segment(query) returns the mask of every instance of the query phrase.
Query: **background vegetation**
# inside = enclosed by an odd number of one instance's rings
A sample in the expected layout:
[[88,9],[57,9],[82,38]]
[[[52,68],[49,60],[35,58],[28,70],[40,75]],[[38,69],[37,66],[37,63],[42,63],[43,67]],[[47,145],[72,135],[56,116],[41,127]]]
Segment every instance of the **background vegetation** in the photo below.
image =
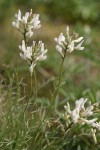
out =
[[[38,66],[37,71],[40,75],[40,77],[42,73],[43,80],[45,76],[47,80],[53,75],[55,77],[58,72],[58,68],[57,68],[56,64],[60,64],[59,57],[56,53],[55,48],[54,37],[59,35],[61,31],[65,32],[64,30],[66,25],[69,25],[82,35],[85,39],[84,46],[85,44],[85,49],[82,53],[76,52],[68,57],[65,65],[65,69],[64,73],[66,85],[64,88],[66,92],[69,96],[69,94],[75,95],[79,97],[85,89],[86,92],[90,90],[95,91],[95,93],[98,93],[100,84],[99,80],[100,76],[100,57],[99,59],[100,47],[99,43],[100,39],[99,37],[100,33],[99,29],[100,23],[100,0],[62,0],[64,1],[58,0],[30,0],[26,1],[16,0],[15,1],[11,0],[10,1],[4,0],[0,0],[0,9],[1,10],[0,17],[0,28],[1,26],[0,43],[1,50],[0,57],[0,63],[1,67],[0,71],[2,76],[6,78],[8,77],[8,69],[10,73],[13,69],[13,68],[17,67],[21,75],[22,73],[27,74],[27,65],[25,66],[19,57],[18,46],[22,38],[20,33],[16,32],[11,25],[11,23],[14,18],[14,14],[20,9],[24,12],[28,11],[32,8],[34,13],[39,13],[41,16],[42,28],[34,34],[34,40],[38,40],[42,39],[46,44],[45,47],[49,49],[48,60]],[[51,83],[50,87],[53,85]],[[40,94],[44,92],[42,91]]]
[[[16,111],[15,114],[19,112],[19,110],[23,109],[23,99],[26,100],[29,93],[30,93],[30,89],[28,86],[30,77],[29,76],[28,68],[27,64],[20,59],[18,46],[23,37],[12,27],[11,23],[14,19],[14,14],[20,9],[23,13],[30,10],[32,8],[34,13],[39,13],[40,15],[42,27],[37,31],[34,32],[33,40],[42,40],[45,44],[45,46],[48,50],[48,59],[41,63],[39,63],[36,69],[39,90],[38,91],[38,101],[39,105],[46,106],[50,104],[49,99],[53,90],[55,86],[54,81],[56,82],[56,78],[59,72],[59,67],[58,67],[61,63],[59,54],[56,53],[55,46],[54,37],[58,36],[60,32],[65,32],[66,25],[68,25],[82,36],[84,36],[84,44],[85,50],[81,52],[77,51],[67,56],[63,71],[64,81],[60,90],[60,93],[58,105],[59,109],[62,109],[67,100],[71,100],[73,101],[81,97],[87,97],[93,102],[100,101],[100,0],[37,0],[25,0],[27,1],[19,0],[0,0],[0,63],[0,75],[1,87],[0,91],[1,95],[1,99],[7,100],[7,104],[3,103],[0,109],[1,113],[7,114],[11,105],[12,109],[9,113]],[[15,135],[19,128],[18,120],[16,118],[14,121],[14,116],[10,115],[10,119],[6,118],[7,120],[2,122],[2,131],[1,138],[3,139],[0,146],[5,150],[9,150],[14,149],[15,144],[13,140],[6,141],[10,138],[7,137],[16,137]],[[20,136],[22,140],[16,141],[22,143],[23,140],[23,146],[29,138],[26,134],[26,139]],[[6,129],[7,136],[3,136],[5,131],[6,121],[8,121],[9,128]],[[11,128],[15,129],[18,123],[18,126],[17,131],[14,131],[10,134]],[[35,127],[38,122],[35,117],[31,125],[36,122]],[[21,149],[25,146],[20,147],[20,143],[17,148]],[[27,133],[31,133],[33,129],[31,127],[29,132]],[[12,102],[8,103],[11,98]],[[20,125],[23,126],[24,122]],[[22,101],[20,103],[20,97]],[[13,108],[13,106],[16,102],[16,104]],[[26,117],[24,121],[27,121]],[[22,129],[19,134],[23,131]],[[6,147],[8,143],[8,148]],[[27,127],[24,128],[27,130]],[[15,107],[17,108],[15,111]],[[38,150],[39,148],[37,144]]]

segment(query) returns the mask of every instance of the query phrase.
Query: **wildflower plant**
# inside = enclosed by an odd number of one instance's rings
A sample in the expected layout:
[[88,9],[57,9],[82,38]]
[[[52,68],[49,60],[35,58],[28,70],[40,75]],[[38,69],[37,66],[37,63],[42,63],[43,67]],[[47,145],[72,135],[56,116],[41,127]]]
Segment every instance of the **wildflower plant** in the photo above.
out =
[[63,33],[60,33],[59,37],[57,38],[58,37],[54,38],[54,39],[57,44],[56,46],[56,50],[60,53],[62,57],[66,57],[64,56],[68,53],[70,53],[75,50],[82,50],[85,48],[81,46],[83,45],[82,44],[84,40],[83,41],[83,37],[78,37],[78,34],[74,32],[72,32],[74,33],[70,35],[69,26],[67,26],[66,29],[66,35],[65,37]]
[[[97,122],[98,118],[95,117],[95,116],[97,112],[94,110],[99,110],[99,103],[94,104],[92,105],[90,100],[89,105],[89,106],[85,108],[85,105],[87,101],[87,99],[81,98],[80,99],[75,101],[75,106],[74,110],[71,111],[70,106],[70,105],[68,102],[66,107],[66,104],[64,107],[66,112],[65,114],[65,118],[70,118],[71,121],[69,122],[72,122],[74,124],[79,124],[83,125],[86,124],[90,126],[96,128],[94,129],[100,130],[100,122]],[[68,116],[70,117],[66,117],[66,115]]]
[[18,10],[18,14],[15,14],[15,21],[13,22],[12,23],[13,26],[21,32],[24,36],[24,40],[27,41],[25,40],[31,38],[31,37],[33,34],[33,30],[38,29],[41,27],[40,21],[39,18],[39,14],[34,14],[33,16],[32,9],[30,12],[26,12],[24,16],[22,16],[22,14],[20,10]]
[[34,14],[33,16],[32,9],[30,12],[26,12],[24,16],[22,16],[21,12],[19,9],[18,14],[15,14],[15,20],[16,21],[12,22],[12,25],[22,33],[24,38],[22,41],[22,45],[19,45],[19,49],[20,49],[22,53],[20,53],[20,57],[26,61],[27,61],[27,62],[29,66],[29,70],[31,74],[32,77],[34,67],[35,67],[37,62],[40,61],[45,60],[46,58],[47,48],[45,51],[44,47],[44,43],[41,41],[40,40],[37,44],[36,41],[33,41],[32,45],[30,46],[29,47],[27,41],[32,37],[33,33],[33,32],[35,29],[39,29],[41,26],[39,18],[39,14]]
[[[85,98],[81,98],[75,101],[75,105],[73,107],[72,103],[67,101],[67,104],[64,105],[64,110],[60,111],[57,106],[55,110],[55,103],[57,99],[60,104],[59,97],[59,91],[61,86],[62,80],[62,73],[64,62],[66,58],[67,54],[72,52],[75,50],[80,50],[80,51],[84,50],[84,46],[82,46],[84,39],[83,37],[79,37],[78,33],[70,33],[68,25],[66,28],[66,36],[62,33],[57,37],[54,38],[56,45],[56,49],[59,53],[61,57],[61,64],[59,72],[57,85],[52,94],[52,97],[50,97],[49,102],[50,106],[44,107],[40,104],[38,105],[37,85],[35,84],[33,88],[32,80],[31,81],[31,90],[35,88],[35,92],[30,94],[28,101],[25,97],[20,97],[21,93],[19,86],[23,82],[17,83],[18,87],[18,92],[16,95],[18,95],[16,105],[14,100],[14,107],[10,100],[10,108],[8,104],[8,110],[4,109],[6,114],[5,121],[2,126],[2,134],[0,134],[1,143],[0,146],[1,149],[7,149],[12,150],[16,149],[23,150],[55,150],[53,149],[62,150],[89,150],[87,149],[96,150],[100,149],[99,141],[100,143],[100,119],[99,115],[100,111],[100,103],[98,102],[93,104]],[[19,46],[20,52],[20,57],[27,62],[32,79],[33,72],[35,71],[35,67],[37,63],[47,58],[47,49],[44,48],[44,44],[41,40],[37,42],[33,40],[32,44],[29,45],[30,38],[34,35],[34,30],[41,28],[41,22],[39,18],[39,14],[33,14],[31,9],[31,12],[26,12],[23,17],[20,10],[15,15],[15,21],[12,22],[12,24],[23,36],[22,42]],[[15,89],[17,88],[11,88],[12,93],[6,93],[5,99],[8,97],[15,100]],[[27,102],[19,103],[20,100],[25,100],[29,102]],[[33,106],[31,111],[30,107],[30,99]],[[7,132],[7,137],[3,137],[6,130]],[[36,74],[34,72],[34,78],[36,84]],[[1,95],[3,90],[4,89],[0,89]],[[10,84],[10,88],[12,86],[15,84]],[[10,117],[6,115],[10,113]],[[42,100],[41,96],[40,98],[41,102]],[[9,131],[9,127],[12,129]],[[3,98],[4,100],[4,95]]]
[[[67,105],[64,106],[65,112],[62,116],[63,116],[63,118],[66,123],[65,123],[67,127],[68,128],[71,124],[71,128],[75,127],[76,126],[81,126],[81,130],[84,130],[85,135],[86,133],[86,132],[92,135],[94,143],[97,144],[96,132],[100,132],[100,122],[98,122],[98,118],[96,116],[98,112],[99,110],[100,112],[100,105],[99,101],[98,103],[91,104],[91,101],[89,101],[87,99],[81,98],[80,99],[75,101],[75,108],[71,111],[70,105],[67,101]],[[85,106],[87,102],[88,101],[88,106],[87,107]]]
[[84,50],[84,47],[82,46],[83,40],[84,42],[83,37],[79,37],[78,34],[79,33],[72,32],[74,33],[70,34],[69,27],[68,25],[66,28],[66,35],[65,37],[63,33],[60,33],[59,37],[57,38],[56,36],[54,39],[56,43],[56,49],[59,53],[61,55],[62,61],[60,68],[59,78],[58,80],[58,84],[56,90],[54,94],[54,99],[56,99],[61,83],[62,79],[62,71],[64,63],[67,53],[70,53],[74,51],[75,50]]
[[21,47],[19,44],[19,49],[23,52],[21,53],[20,54],[21,58],[25,60],[26,60],[29,65],[29,70],[31,74],[32,77],[33,70],[37,62],[40,61],[45,60],[47,58],[46,53],[47,53],[47,49],[44,49],[44,43],[41,41],[38,42],[38,45],[34,40],[32,46],[29,47],[25,46],[25,42],[23,39]]

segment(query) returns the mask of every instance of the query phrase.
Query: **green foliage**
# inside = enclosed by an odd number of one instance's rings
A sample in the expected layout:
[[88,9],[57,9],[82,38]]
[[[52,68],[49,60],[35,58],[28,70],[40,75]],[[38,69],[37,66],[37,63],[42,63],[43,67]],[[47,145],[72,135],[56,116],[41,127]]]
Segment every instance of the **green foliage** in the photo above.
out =
[[[69,134],[64,133],[62,129],[66,131],[65,124],[61,114],[65,111],[63,107],[69,100],[73,106],[75,100],[81,97],[87,97],[93,103],[100,102],[100,51],[100,47],[99,40],[100,32],[97,26],[99,22],[100,18],[100,0],[32,0],[25,0],[27,1],[19,0],[0,0],[0,17],[1,25],[3,22],[3,26],[1,26],[0,43],[1,49],[0,60],[2,64],[0,66],[0,81],[1,79],[0,88],[0,150],[91,150],[100,150],[100,144],[94,144],[93,137],[88,134],[83,134],[86,130],[81,130],[81,126],[75,127],[73,129]],[[68,55],[65,62],[63,70],[63,81],[60,87],[59,94],[57,98],[53,104],[51,98],[54,91],[56,87],[58,81],[59,67],[61,63],[59,55],[56,52],[54,48],[54,43],[52,42],[54,37],[54,29],[51,25],[48,29],[44,24],[44,29],[47,28],[44,32],[49,34],[45,36],[41,34],[36,36],[35,39],[43,39],[43,41],[47,42],[47,46],[49,50],[48,59],[43,63],[38,65],[36,71],[38,83],[38,92],[37,105],[34,105],[34,96],[30,97],[30,77],[27,72],[28,68],[23,62],[19,60],[18,43],[20,44],[19,40],[23,38],[15,32],[12,35],[11,23],[13,15],[11,15],[17,11],[17,9],[21,9],[29,11],[32,7],[34,12],[41,13],[47,23],[49,17],[53,23],[53,26],[55,25],[58,32],[61,31],[61,26],[60,22],[72,23],[76,23],[74,27],[85,39],[84,43],[85,51],[81,52],[76,51],[72,55]],[[14,74],[14,68],[18,70],[18,72]],[[33,91],[35,86],[33,82]],[[100,139],[98,135],[97,137],[98,141]],[[98,116],[99,120],[100,118],[99,114]],[[87,126],[87,130],[90,128]],[[40,32],[42,33],[42,29]],[[64,128],[62,128],[63,124]]]
[[[22,80],[18,81],[18,75],[16,74],[12,76],[10,76],[8,86],[4,86],[1,82],[0,89],[0,125],[1,123],[0,130],[0,149],[7,150],[23,150],[21,149],[30,150],[34,150],[38,149],[39,150],[71,150],[77,150],[80,146],[81,150],[87,150],[91,149],[93,150],[97,150],[100,148],[99,145],[94,144],[93,139],[94,138],[90,135],[91,134],[86,132],[86,128],[81,131],[82,126],[81,125],[77,126],[72,126],[72,128],[70,131],[66,126],[65,122],[60,112],[57,115],[57,111],[53,106],[51,110],[51,106],[52,102],[49,101],[49,105],[45,106],[43,106],[44,101],[48,102],[48,99],[40,99],[41,103],[38,101],[37,105],[34,105],[34,98],[32,97],[30,98],[28,94],[27,96],[25,91],[25,93],[23,93],[23,89],[25,89],[25,85]],[[89,129],[89,127],[87,127],[87,132]],[[95,101],[96,103],[96,98]],[[57,117],[58,119],[55,118]]]
[[71,22],[76,22],[77,20],[81,20],[83,22],[94,22],[98,21],[99,18],[100,20],[100,11],[99,13],[100,5],[100,1],[96,0],[97,1],[91,0],[62,0],[63,1],[59,0],[38,0],[37,3],[39,5],[44,5],[45,9],[46,9],[46,13],[53,19],[55,20],[55,18],[57,19],[61,19],[61,17],[64,21]]
[[[59,20],[61,19],[66,22],[77,22],[77,21],[93,23],[95,22],[97,25],[98,20],[100,20],[100,10],[99,12],[100,6],[100,1],[98,0],[64,0],[32,0],[24,1],[24,3],[23,4],[23,0],[8,0],[10,1],[5,0],[1,0],[0,3],[1,14],[0,15],[1,20],[2,20],[7,16],[10,9],[13,9],[13,7],[23,7],[25,9],[32,8],[36,13],[39,9],[40,12],[41,10],[43,14],[50,18],[55,20]],[[5,9],[6,9],[6,11],[2,11]]]

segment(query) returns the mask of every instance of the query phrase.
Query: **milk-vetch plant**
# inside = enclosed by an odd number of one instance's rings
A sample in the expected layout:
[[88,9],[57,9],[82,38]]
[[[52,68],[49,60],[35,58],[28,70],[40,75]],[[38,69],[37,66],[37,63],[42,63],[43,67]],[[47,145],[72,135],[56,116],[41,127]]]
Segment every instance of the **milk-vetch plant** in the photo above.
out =
[[39,43],[37,45],[35,41],[34,40],[32,46],[29,47],[25,46],[25,42],[23,39],[21,47],[19,44],[19,49],[23,52],[21,53],[20,54],[21,58],[25,60],[26,60],[29,65],[29,70],[32,76],[33,70],[37,62],[40,61],[47,59],[46,58],[47,48],[45,51],[44,48],[44,43],[41,41],[37,42]]
[[36,29],[40,28],[41,26],[39,18],[39,14],[34,14],[33,16],[32,9],[30,12],[26,12],[24,16],[22,16],[21,12],[19,9],[18,14],[15,14],[15,21],[13,22],[12,23],[13,26],[17,29],[24,35],[24,39],[25,41],[30,38],[33,34],[33,31]]
[[54,98],[55,100],[58,93],[60,86],[61,83],[62,73],[63,66],[67,53],[70,53],[74,51],[75,50],[84,50],[84,47],[82,47],[82,44],[84,40],[83,41],[83,37],[79,37],[77,33],[73,32],[72,35],[69,30],[69,26],[67,26],[66,29],[66,35],[65,37],[63,33],[59,33],[61,34],[57,37],[59,38],[55,37],[54,39],[57,45],[56,44],[56,49],[59,53],[61,55],[62,61],[60,69],[59,77],[58,82],[57,88],[54,94]]
[[89,102],[89,106],[87,107],[85,107],[85,105],[87,101],[87,99],[81,98],[80,99],[75,101],[75,107],[71,112],[70,105],[68,102],[67,105],[64,106],[65,110],[66,111],[65,116],[69,116],[64,118],[69,118],[73,123],[74,124],[79,124],[83,125],[86,124],[90,126],[99,130],[100,130],[100,122],[97,122],[98,118],[94,116],[97,114],[97,110],[99,110],[99,103],[96,103],[92,105],[90,101]]
[[22,16],[21,12],[19,9],[18,14],[15,14],[15,20],[16,21],[12,22],[12,25],[19,31],[20,31],[23,36],[24,39],[22,41],[22,45],[19,45],[19,49],[21,50],[20,57],[27,62],[29,66],[29,70],[31,75],[31,84],[30,82],[31,88],[31,95],[33,90],[32,91],[33,86],[32,79],[33,72],[34,70],[34,74],[35,90],[35,94],[37,98],[37,82],[36,75],[34,67],[36,66],[37,62],[44,60],[47,58],[46,53],[47,53],[47,49],[44,49],[44,43],[41,41],[38,42],[38,43],[35,41],[34,40],[31,46],[28,46],[28,42],[29,40],[32,36],[35,29],[39,29],[41,26],[39,18],[39,14],[34,14],[33,15],[32,10],[30,12],[26,12],[24,16]]
[[[97,133],[100,132],[100,122],[98,122],[98,119],[96,115],[97,115],[100,110],[100,104],[98,103],[91,104],[91,101],[87,102],[89,103],[87,107],[85,106],[87,101],[87,99],[81,98],[80,99],[75,101],[75,108],[71,111],[70,105],[67,101],[67,105],[64,106],[65,110],[65,114],[63,116],[66,121],[66,126],[68,127],[71,123],[71,126],[81,126],[83,130],[86,128],[88,134],[89,131],[91,135],[92,133],[93,139],[95,144],[97,144],[96,131]],[[88,129],[87,125],[88,126],[90,127]],[[87,126],[85,126],[86,124]]]
[[[99,146],[96,145],[99,145],[100,129],[100,124],[98,116],[98,112],[100,112],[100,104],[99,102],[92,104],[91,103],[91,102],[86,99],[82,98],[79,98],[81,99],[75,101],[75,108],[72,109],[72,107],[67,101],[67,105],[64,106],[65,111],[64,113],[60,113],[60,117],[58,119],[54,120],[52,119],[47,121],[47,133],[48,137],[51,136],[53,129],[53,135],[56,139],[56,136],[60,138],[59,141],[60,142],[64,140],[66,141],[65,144],[65,149],[70,149],[70,147],[76,145],[76,146],[78,150],[79,145],[80,145],[84,142],[87,146],[88,147],[94,150]],[[83,149],[85,149],[85,146],[84,143],[83,146],[80,146]],[[79,140],[79,142],[77,145],[77,140]],[[91,146],[91,141],[93,141],[93,142]],[[87,106],[86,104],[87,102]],[[74,149],[76,150],[76,148]]]
[[84,40],[83,41],[83,37],[78,37],[78,34],[73,32],[71,35],[69,31],[69,26],[67,26],[66,29],[66,35],[65,37],[63,33],[60,33],[59,37],[57,39],[57,37],[53,39],[55,40],[57,44],[56,47],[57,51],[61,54],[62,57],[66,57],[64,56],[68,53],[70,53],[75,50],[82,50],[85,48],[81,46],[83,45],[82,44]]
[[46,58],[47,48],[45,51],[44,47],[44,43],[41,41],[40,40],[37,44],[34,40],[31,46],[28,46],[28,45],[27,41],[32,37],[33,33],[34,30],[40,28],[41,26],[39,18],[39,14],[34,14],[33,16],[32,9],[30,12],[26,12],[24,16],[21,15],[21,11],[19,9],[18,14],[15,14],[15,18],[16,18],[14,22],[12,22],[12,25],[17,29],[23,34],[24,40],[22,41],[22,45],[19,45],[19,49],[20,49],[22,53],[20,53],[21,58],[25,60],[25,62],[26,60],[29,66],[29,70],[31,74],[32,77],[33,71],[33,70],[37,62],[40,61],[45,60]]
[[[56,49],[59,53],[61,57],[62,60],[60,68],[60,72],[58,76],[58,83],[56,88],[53,94],[52,95],[52,101],[50,107],[51,108],[47,107],[42,115],[41,111],[43,108],[42,109],[40,105],[37,109],[36,107],[31,119],[36,118],[36,122],[37,121],[35,125],[33,125],[32,131],[33,131],[35,127],[34,135],[35,145],[39,145],[34,147],[37,149],[41,149],[40,150],[43,148],[45,150],[49,148],[50,150],[52,149],[52,145],[56,147],[56,145],[58,150],[72,150],[70,147],[76,144],[78,149],[80,149],[80,146],[81,142],[87,143],[86,144],[91,148],[91,144],[84,138],[84,136],[88,137],[92,137],[94,144],[98,144],[98,138],[100,131],[100,124],[98,114],[100,111],[100,103],[96,103],[92,104],[89,100],[89,103],[87,99],[81,98],[80,99],[75,101],[75,109],[71,106],[70,102],[67,102],[67,105],[64,106],[65,111],[64,113],[60,112],[59,111],[59,116],[56,120],[53,115],[51,120],[51,116],[52,114],[51,109],[54,103],[58,97],[56,96],[58,95],[62,80],[62,71],[65,59],[66,59],[67,54],[72,52],[75,50],[84,50],[84,47],[82,46],[83,42],[83,37],[79,37],[77,33],[70,33],[69,28],[67,25],[66,30],[66,34],[65,36],[62,32],[58,37],[59,38],[55,37],[54,39],[56,43]],[[23,34],[23,38],[22,43],[19,47],[20,51],[20,57],[27,62],[29,66],[29,70],[31,74],[31,78],[34,71],[34,69],[37,64],[37,62],[44,60],[47,58],[46,54],[48,50],[44,48],[44,43],[41,41],[37,42],[33,41],[32,45],[28,45],[28,42],[30,38],[31,38],[33,34],[35,29],[39,29],[41,26],[39,18],[39,14],[34,14],[33,16],[32,9],[30,12],[26,12],[24,16],[22,16],[21,12],[19,9],[18,14],[15,14],[15,21],[11,23],[15,28]],[[22,112],[22,117],[24,117],[24,114],[27,108],[26,106],[23,114]],[[77,146],[77,139],[81,139],[80,140],[79,142]],[[36,117],[40,116],[38,121],[37,122],[38,117]],[[38,143],[38,138],[40,141],[40,143]],[[34,76],[34,77],[36,81],[36,76]],[[31,83],[31,89],[33,88]],[[39,115],[35,116],[37,113]],[[20,125],[18,129],[19,131],[20,127]],[[17,138],[18,136],[20,134],[17,134]],[[55,109],[54,112],[56,113]]]

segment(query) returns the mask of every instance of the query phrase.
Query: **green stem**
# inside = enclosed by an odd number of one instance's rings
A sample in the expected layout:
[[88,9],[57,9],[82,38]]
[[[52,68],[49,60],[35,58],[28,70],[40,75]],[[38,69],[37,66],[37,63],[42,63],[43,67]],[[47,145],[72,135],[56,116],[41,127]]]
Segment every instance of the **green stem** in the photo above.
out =
[[25,34],[27,33],[24,33],[24,36],[25,46],[27,42],[26,43],[26,38]]
[[35,102],[36,104],[37,96],[37,80],[35,68],[33,72],[34,72],[34,79],[35,91]]
[[59,92],[60,87],[62,78],[62,71],[65,58],[66,55],[64,55],[64,57],[62,59],[62,63],[61,63],[59,76],[57,89],[55,91],[52,97],[52,100],[50,108],[47,113],[44,119],[44,121],[50,112],[52,108],[55,101],[53,100],[56,100],[57,96]]
[[27,46],[27,42],[26,33],[26,28],[24,28],[24,33],[23,33],[25,44],[25,46]]
[[32,77],[33,77],[31,73],[30,85],[31,93],[30,91],[30,96],[32,96],[33,92],[33,88],[32,90],[33,85],[33,81]]
[[53,96],[53,100],[52,98],[53,102],[56,98],[59,92],[60,87],[62,78],[62,71],[65,58],[65,55],[62,59],[62,63],[61,64],[59,76],[57,88],[54,93]]

